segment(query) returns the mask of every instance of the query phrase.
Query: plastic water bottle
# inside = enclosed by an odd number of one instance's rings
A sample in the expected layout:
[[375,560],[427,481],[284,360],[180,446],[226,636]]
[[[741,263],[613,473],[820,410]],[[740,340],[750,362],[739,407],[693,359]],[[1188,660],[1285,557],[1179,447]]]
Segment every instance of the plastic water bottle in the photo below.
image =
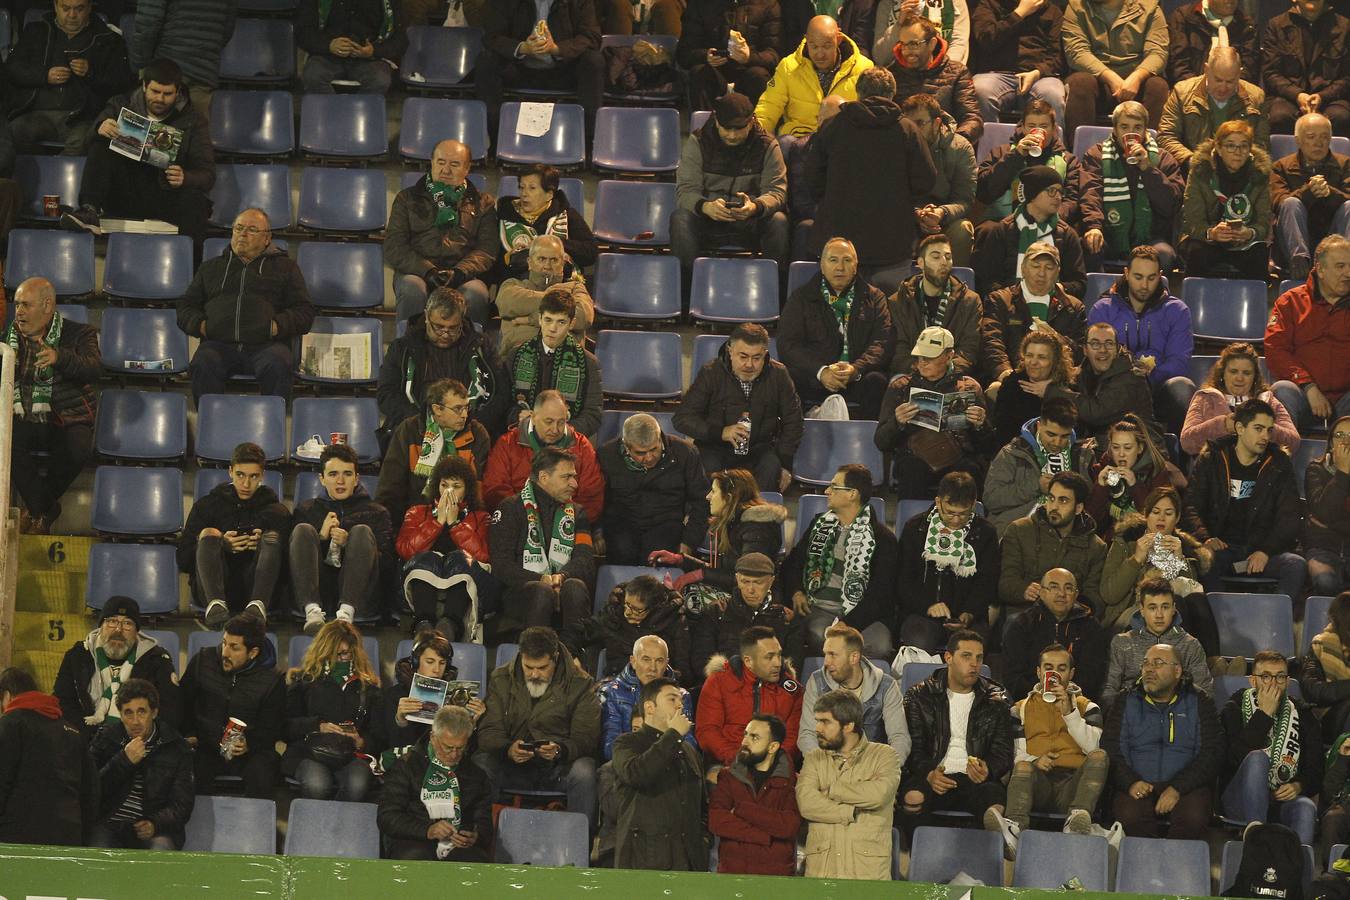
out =
[[733,448],[734,455],[741,456],[748,456],[750,447],[749,433],[751,429],[751,420],[749,411],[744,411],[738,419],[737,424],[744,427],[747,433],[745,438],[737,441]]
[[325,559],[325,563],[330,566],[336,568],[340,568],[342,564],[343,547],[335,541],[330,540],[330,546]]

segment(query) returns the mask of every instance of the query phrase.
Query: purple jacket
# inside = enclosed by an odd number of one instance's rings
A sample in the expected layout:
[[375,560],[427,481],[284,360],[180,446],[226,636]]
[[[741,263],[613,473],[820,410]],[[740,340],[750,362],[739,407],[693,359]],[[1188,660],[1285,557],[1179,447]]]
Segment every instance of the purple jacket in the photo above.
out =
[[1179,299],[1168,294],[1161,285],[1141,315],[1136,316],[1128,299],[1128,291],[1119,281],[1090,307],[1087,319],[1088,325],[1104,322],[1114,326],[1119,344],[1136,360],[1142,355],[1153,355],[1157,364],[1147,378],[1151,386],[1155,388],[1175,376],[1189,375],[1189,358],[1194,354],[1194,341],[1189,308]]

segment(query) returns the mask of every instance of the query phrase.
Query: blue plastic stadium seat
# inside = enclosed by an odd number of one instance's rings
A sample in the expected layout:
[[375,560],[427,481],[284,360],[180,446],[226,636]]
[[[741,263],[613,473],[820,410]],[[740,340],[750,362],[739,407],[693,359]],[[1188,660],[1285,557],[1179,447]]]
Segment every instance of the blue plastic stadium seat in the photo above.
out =
[[1012,887],[1055,889],[1060,887],[1076,876],[1087,891],[1108,891],[1108,845],[1103,837],[1027,830],[1021,833],[1014,873]]
[[118,459],[151,461],[179,460],[185,455],[187,444],[187,399],[185,394],[117,389],[104,389],[99,396],[95,434],[95,449],[102,456]]
[[335,858],[366,859],[378,859],[380,855],[380,834],[376,822],[377,805],[370,803],[298,798],[290,803],[283,855]]
[[[1276,161],[1297,152],[1297,145],[1293,134],[1283,134],[1277,135],[1271,134],[1270,139],[1270,156],[1272,161]],[[1342,136],[1332,136],[1330,151],[1343,155],[1350,155],[1350,138]]]
[[181,234],[140,234],[119,232],[109,234],[104,271],[103,291],[107,296],[150,301],[172,301],[182,297],[193,277],[192,238]]
[[651,183],[604,180],[597,185],[593,227],[593,232],[600,242],[620,246],[643,247],[664,247],[669,245],[669,219],[675,207],[675,185],[670,183]]
[[690,313],[695,320],[728,323],[756,322],[771,323],[778,319],[778,268],[774,260],[761,258],[721,258],[699,257],[694,261],[690,295]]
[[[620,437],[623,423],[631,416],[637,414],[638,410],[603,410],[601,424],[592,443],[598,449],[609,441]],[[684,434],[673,426],[673,412],[664,412],[652,411],[647,414],[653,416],[658,422],[664,434],[687,438]]]
[[1329,608],[1333,598],[1329,596],[1309,596],[1305,602],[1304,623],[1302,635],[1299,644],[1298,656],[1305,656],[1310,650],[1312,638],[1326,626],[1329,616]]
[[[457,680],[472,680],[480,683],[479,696],[485,696],[487,680],[486,651],[483,645],[470,643],[452,642],[452,665],[457,669]],[[406,659],[412,652],[414,644],[413,639],[404,639],[397,645],[397,660]]]
[[1199,387],[1205,386],[1215,363],[1219,360],[1217,355],[1192,355],[1189,359],[1189,368],[1188,377]]
[[[930,677],[935,671],[943,665],[939,663],[919,662],[908,662],[903,665],[900,675],[902,694],[908,693],[909,689]],[[991,677],[991,671],[988,665],[981,665],[980,674],[986,678]]]
[[1111,126],[1081,125],[1075,131],[1072,150],[1074,156],[1081,160],[1088,149],[1092,146],[1106,139],[1111,133]]
[[698,110],[690,112],[689,129],[690,134],[692,134],[700,129],[711,117],[711,110]]
[[372,318],[317,316],[309,332],[313,335],[323,335],[327,334],[355,336],[365,335],[368,339],[369,353],[369,369],[362,375],[354,372],[350,378],[328,378],[308,375],[301,372],[299,376],[301,380],[320,384],[347,385],[372,384],[376,382],[382,361],[382,323],[380,319]]
[[975,285],[975,280],[974,271],[971,267],[957,266],[952,269],[951,274],[956,277],[967,287],[974,291]]
[[423,25],[414,25],[407,28],[408,46],[401,61],[400,77],[406,87],[413,90],[460,87],[466,78],[471,74],[482,47],[483,30],[475,27],[448,28]]
[[210,125],[213,148],[219,153],[244,156],[283,156],[291,153],[295,146],[294,114],[291,93],[282,91],[217,90],[211,96]]
[[812,278],[819,274],[819,266],[817,262],[808,260],[798,260],[792,262],[789,267],[787,291],[788,298]]
[[[573,209],[584,215],[585,205],[584,187],[582,182],[579,178],[571,177],[560,178],[560,189]],[[518,196],[519,192],[517,175],[503,175],[498,180],[495,196],[500,197]]]
[[468,146],[473,160],[483,160],[487,154],[489,141],[486,105],[480,100],[421,97],[409,97],[404,101],[399,136],[399,153],[404,159],[424,161],[429,160],[436,144],[445,140],[457,140]]
[[597,260],[593,288],[596,313],[610,318],[640,320],[660,320],[678,318],[681,313],[680,272],[678,259],[669,255],[602,253]]
[[[161,377],[186,372],[188,361],[188,342],[186,334],[177,326],[176,310],[108,307],[103,311],[99,340],[103,366],[106,370],[126,376],[144,376]],[[160,362],[168,360],[165,368],[152,369],[136,368],[138,362]]]
[[500,815],[496,839],[495,862],[500,863],[552,866],[573,866],[583,869],[589,865],[588,826],[586,817],[581,813],[529,809],[505,808]]
[[307,229],[348,233],[367,233],[383,230],[386,220],[386,176],[382,169],[308,168],[303,169],[299,199],[299,224]]
[[[703,366],[717,357],[723,345],[727,339],[727,335],[713,334],[695,334],[690,380],[695,379]],[[769,340],[769,357],[777,360],[776,338],[771,336]]]
[[370,158],[384,155],[388,151],[385,99],[381,94],[358,93],[354,94],[308,94],[302,97],[299,144],[302,153],[311,156],[345,158]]
[[156,536],[173,534],[181,529],[183,522],[183,499],[182,472],[177,468],[152,468],[101,466],[95,472],[91,517],[92,528],[98,533],[134,536]]
[[582,106],[563,102],[554,104],[552,121],[545,135],[534,137],[518,134],[516,130],[521,104],[513,101],[502,104],[496,147],[496,155],[499,163],[522,165],[544,163],[558,167],[576,167],[585,163],[585,128]]
[[1288,657],[1294,656],[1295,648],[1291,599],[1283,594],[1261,594],[1210,592],[1207,596],[1217,625],[1222,655],[1252,658],[1260,650],[1273,649]]
[[111,596],[131,596],[138,601],[142,613],[146,615],[165,615],[177,612],[179,605],[179,576],[174,545],[161,545],[96,543],[90,548],[84,600],[89,608],[99,611]]
[[58,297],[78,297],[93,293],[95,285],[94,235],[87,232],[74,232],[28,229],[15,229],[9,233],[8,252],[4,273],[4,285],[12,290],[29,277],[42,276],[51,282]]
[[288,165],[282,164],[244,165],[240,164],[217,164],[216,169],[216,181],[211,193],[213,207],[210,223],[216,227],[231,228],[236,215],[242,210],[255,207],[263,210],[267,215],[273,231],[283,231],[291,225],[292,212]]
[[1305,437],[1301,440],[1299,448],[1293,459],[1294,472],[1300,495],[1305,497],[1305,480],[1307,470],[1314,460],[1321,458],[1325,455],[1327,443],[1325,439],[1314,439]]
[[225,82],[273,83],[286,82],[294,78],[296,70],[296,47],[292,22],[287,20],[239,17],[236,21],[232,37],[222,51],[220,63],[220,79]]
[[885,476],[881,455],[872,439],[876,426],[875,420],[843,421],[806,418],[803,438],[792,465],[792,476],[805,484],[824,485],[829,483],[841,465],[861,462],[872,472],[874,484],[881,484]]
[[633,566],[603,565],[597,571],[594,607],[597,612],[607,600],[614,587],[642,575],[649,575],[661,579],[668,575],[675,579],[684,573],[678,568]]
[[592,152],[592,163],[597,170],[641,174],[659,174],[675,172],[680,156],[680,130],[679,111],[671,108],[605,107],[598,110]]
[[[1217,893],[1221,894],[1234,884],[1242,858],[1243,844],[1241,840],[1232,840],[1225,843],[1222,850],[1220,875]],[[1303,885],[1305,896],[1310,896],[1310,889],[1316,866],[1313,849],[1306,844],[1302,845],[1304,860]]]
[[186,825],[183,851],[271,855],[276,853],[276,808],[274,800],[199,794],[195,799],[192,814]]
[[292,433],[294,446],[303,443],[313,433],[325,438],[335,432],[347,433],[352,447],[356,452],[361,463],[373,463],[379,459],[379,448],[375,433],[379,423],[379,411],[374,398],[321,397],[317,398],[296,398],[292,408]]
[[[598,333],[596,353],[601,369],[605,374],[604,393],[609,396],[646,400],[677,398],[683,391],[681,338],[679,334],[671,332],[638,332],[603,330]],[[633,365],[640,360],[642,365]]]
[[1128,836],[1123,839],[1119,851],[1115,890],[1123,893],[1162,894],[1189,896],[1206,896],[1210,894],[1210,869],[1208,844],[1204,841],[1155,839]]
[[21,192],[22,202],[20,209],[20,218],[54,222],[57,217],[50,217],[45,214],[43,199],[45,195],[58,195],[59,204],[72,207],[78,206],[78,196],[85,164],[84,156],[41,156],[21,155],[15,158],[13,177]]
[[286,412],[284,398],[271,396],[209,394],[201,397],[198,408],[195,454],[200,459],[219,462],[228,462],[236,445],[244,438],[261,446],[267,459],[272,462],[286,457]]
[[[141,629],[140,634],[153,638],[170,656],[176,673],[181,673],[183,667],[179,659],[181,646],[179,636],[176,632],[167,630]],[[141,612],[145,612],[144,607]]]
[[1109,292],[1120,276],[1113,273],[1087,273],[1083,302],[1085,306],[1090,308],[1096,301]]
[[1018,125],[1012,123],[992,122],[985,122],[983,132],[976,148],[976,164],[982,163],[991,156],[994,149],[1000,146],[1005,146],[1009,144]]
[[313,303],[320,308],[345,309],[368,309],[382,306],[384,299],[383,261],[379,244],[365,243],[306,241],[299,246],[297,262]]
[[494,667],[499,668],[510,663],[516,655],[518,650],[518,645],[514,643],[501,643],[497,648],[494,660]]
[[[601,49],[608,47],[631,47],[639,41],[645,41],[665,50],[673,61],[679,37],[672,35],[640,34],[608,34],[602,36]],[[608,86],[605,92],[606,99],[644,103],[674,103],[678,98],[679,85],[678,81],[672,90],[663,92],[628,93]]]
[[[308,500],[318,497],[322,489],[318,472],[312,471],[300,471],[296,476],[293,501],[296,506]],[[367,494],[374,498],[379,476],[374,475],[360,475],[360,483],[365,488]]]
[[1197,339],[1221,342],[1250,341],[1259,347],[1263,341],[1267,315],[1267,288],[1263,281],[1187,277],[1183,283],[1183,297],[1192,314],[1192,329]]
[[[194,501],[199,499],[217,486],[230,480],[228,468],[199,468],[194,477],[193,497]],[[281,472],[273,469],[266,469],[263,474],[263,484],[273,490],[279,498],[283,497],[283,477]]]
[[1001,835],[993,832],[926,826],[921,826],[914,831],[911,849],[908,881],[947,884],[956,874],[963,872],[991,887],[1001,887],[1003,877],[1003,841]]

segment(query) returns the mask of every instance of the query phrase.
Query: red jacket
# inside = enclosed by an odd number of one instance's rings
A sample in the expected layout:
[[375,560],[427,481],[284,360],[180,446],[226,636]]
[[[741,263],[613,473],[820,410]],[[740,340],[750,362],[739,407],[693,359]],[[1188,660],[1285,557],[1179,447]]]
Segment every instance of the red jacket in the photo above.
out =
[[[421,503],[408,509],[396,539],[396,550],[400,558],[405,561],[422,552],[432,549],[440,535],[443,527],[435,518],[433,506]],[[484,510],[465,512],[460,521],[449,528],[450,534],[457,548],[468,552],[478,563],[490,565],[490,556],[488,539],[489,527],[489,514]]]
[[792,876],[796,873],[795,841],[801,822],[795,795],[796,776],[786,753],[779,752],[769,776],[756,795],[745,766],[739,763],[722,771],[710,794],[708,826],[710,832],[720,838],[717,872],[724,873]]
[[1316,277],[1313,273],[1305,283],[1286,292],[1277,299],[1266,327],[1264,343],[1267,366],[1273,380],[1288,379],[1301,386],[1314,382],[1333,405],[1350,389],[1350,365],[1345,364],[1350,352],[1350,297],[1333,306],[1322,299],[1316,287]]
[[[482,488],[486,507],[494,510],[504,500],[520,492],[529,478],[534,452],[518,425],[506,431],[497,441],[490,452],[482,478]],[[593,446],[588,439],[568,425],[568,435],[557,446],[571,450],[577,462],[579,484],[574,500],[584,508],[591,523],[596,526],[600,523],[604,505],[605,482]]]
[[[803,688],[785,667],[777,683],[762,683],[746,668],[739,657],[729,662],[723,656],[715,655],[708,664],[708,676],[698,698],[695,732],[698,743],[705,756],[725,765],[733,764],[740,748],[746,724],[757,711],[777,716],[786,726],[788,734],[782,748],[796,760],[797,756],[797,734],[801,713]],[[759,709],[754,709],[754,695],[757,682],[760,696]]]

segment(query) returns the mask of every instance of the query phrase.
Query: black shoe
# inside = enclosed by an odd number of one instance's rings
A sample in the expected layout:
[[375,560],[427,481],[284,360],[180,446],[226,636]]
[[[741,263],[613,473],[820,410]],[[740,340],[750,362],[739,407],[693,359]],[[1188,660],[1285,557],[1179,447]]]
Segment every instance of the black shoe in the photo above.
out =
[[61,216],[60,223],[63,228],[75,231],[84,230],[100,237],[103,233],[101,226],[99,210],[86,204],[72,211],[66,212]]

